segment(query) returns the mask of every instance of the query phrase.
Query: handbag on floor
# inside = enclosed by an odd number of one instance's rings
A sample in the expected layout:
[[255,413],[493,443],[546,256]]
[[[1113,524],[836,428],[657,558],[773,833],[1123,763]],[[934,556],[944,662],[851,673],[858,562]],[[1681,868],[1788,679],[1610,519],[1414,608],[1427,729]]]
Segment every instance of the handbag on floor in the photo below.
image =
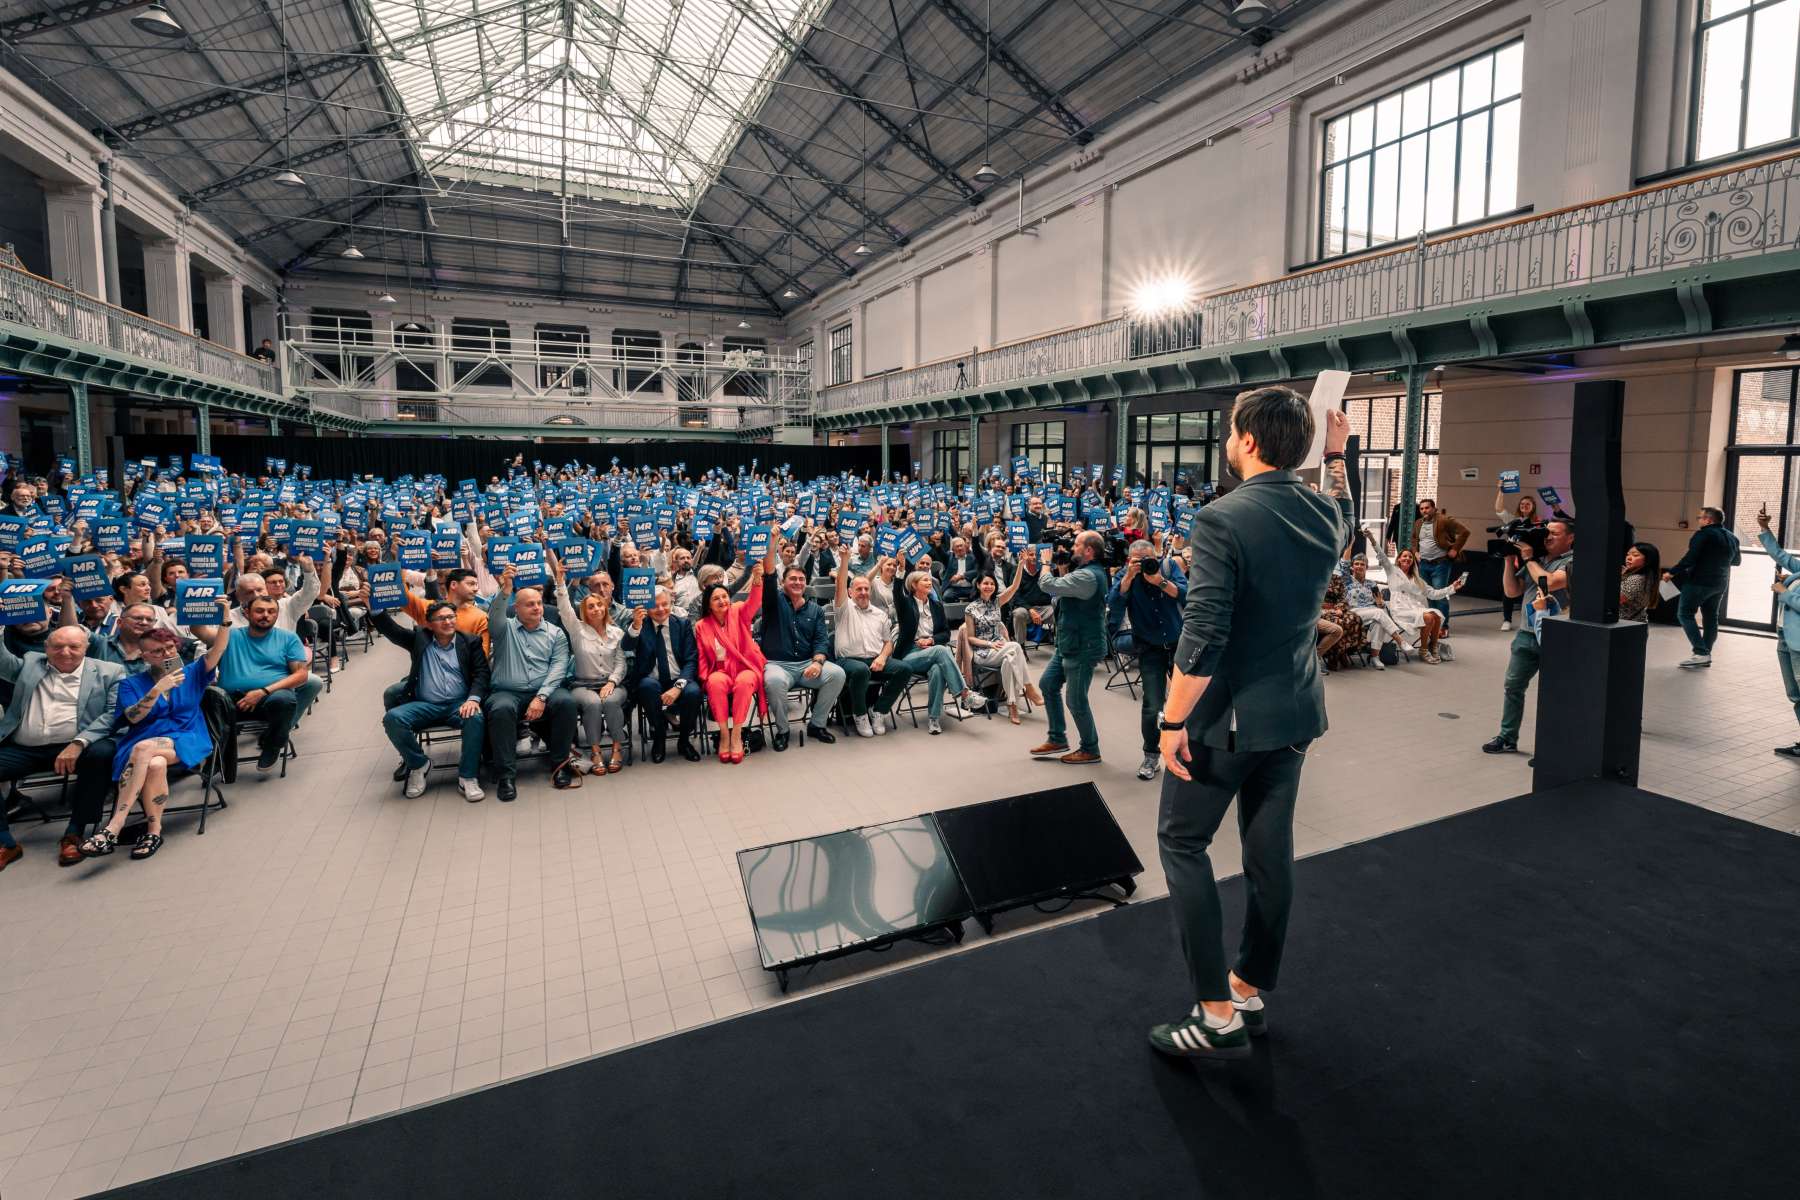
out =
[[1397,646],[1390,640],[1383,643],[1378,652],[1378,657],[1381,663],[1386,666],[1396,666],[1399,661],[1399,652]]

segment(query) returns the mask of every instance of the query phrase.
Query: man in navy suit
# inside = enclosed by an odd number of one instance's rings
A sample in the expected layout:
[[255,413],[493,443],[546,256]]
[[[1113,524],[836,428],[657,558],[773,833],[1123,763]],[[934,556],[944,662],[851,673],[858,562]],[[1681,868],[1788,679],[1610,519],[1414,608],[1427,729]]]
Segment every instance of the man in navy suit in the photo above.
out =
[[653,607],[647,611],[641,607],[634,609],[624,647],[633,654],[634,693],[651,726],[651,761],[664,762],[669,713],[673,712],[677,720],[678,750],[687,761],[696,762],[702,757],[690,739],[700,710],[702,694],[698,680],[698,652],[692,626],[685,616],[675,614],[671,589],[658,587]]

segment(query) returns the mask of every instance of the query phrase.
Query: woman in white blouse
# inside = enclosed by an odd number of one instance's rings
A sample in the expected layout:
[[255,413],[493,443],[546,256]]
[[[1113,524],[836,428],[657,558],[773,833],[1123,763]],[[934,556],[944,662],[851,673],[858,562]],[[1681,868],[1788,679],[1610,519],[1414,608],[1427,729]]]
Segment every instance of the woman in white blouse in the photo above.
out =
[[[622,685],[626,670],[622,627],[612,621],[607,597],[591,592],[581,603],[579,616],[570,600],[563,566],[555,552],[546,553],[562,626],[570,640],[575,672],[570,684],[586,743],[590,747],[591,765],[575,758],[574,770],[597,775],[617,772],[623,767],[622,746],[629,735],[624,710],[625,692]],[[602,728],[612,731],[612,752],[609,762],[601,750]]]
[[881,556],[866,575],[871,588],[871,600],[873,604],[892,615],[895,611],[894,604],[894,590],[898,569],[895,559],[890,556]]

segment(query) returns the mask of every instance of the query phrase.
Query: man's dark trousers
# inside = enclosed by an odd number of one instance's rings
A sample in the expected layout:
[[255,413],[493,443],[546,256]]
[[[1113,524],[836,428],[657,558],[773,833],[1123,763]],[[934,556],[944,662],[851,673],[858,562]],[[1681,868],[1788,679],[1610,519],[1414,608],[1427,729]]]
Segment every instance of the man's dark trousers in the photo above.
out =
[[646,717],[653,745],[666,740],[670,712],[676,716],[678,738],[685,740],[690,738],[701,709],[702,693],[696,681],[684,681],[681,692],[674,704],[665,709],[661,696],[668,690],[654,675],[647,675],[639,681],[636,691],[638,703]]
[[1141,702],[1141,728],[1144,755],[1160,755],[1160,740],[1159,718],[1166,699],[1174,652],[1174,646],[1141,645],[1134,648],[1140,672]]
[[[535,692],[523,693],[496,689],[490,692],[484,703],[487,725],[489,751],[497,782],[516,779],[517,743],[525,712],[535,697]],[[529,725],[543,736],[553,763],[560,763],[568,757],[577,725],[578,711],[573,695],[559,685],[548,694],[543,717]]]
[[1208,847],[1232,800],[1237,797],[1247,901],[1243,932],[1234,968],[1241,980],[1263,991],[1276,987],[1292,899],[1293,815],[1308,743],[1266,751],[1232,752],[1191,744],[1190,782],[1164,772],[1157,840],[1196,999],[1221,1001],[1230,998],[1222,939],[1222,912]]
[[[84,748],[78,759],[72,786],[71,815],[68,832],[77,832],[99,821],[104,800],[112,780],[112,763],[116,749],[113,738],[102,738]],[[27,746],[9,742],[0,746],[0,782],[8,782],[51,771],[55,760],[67,743],[41,746]],[[0,806],[0,834],[7,830],[3,806]],[[7,844],[11,838],[0,836],[0,844]]]

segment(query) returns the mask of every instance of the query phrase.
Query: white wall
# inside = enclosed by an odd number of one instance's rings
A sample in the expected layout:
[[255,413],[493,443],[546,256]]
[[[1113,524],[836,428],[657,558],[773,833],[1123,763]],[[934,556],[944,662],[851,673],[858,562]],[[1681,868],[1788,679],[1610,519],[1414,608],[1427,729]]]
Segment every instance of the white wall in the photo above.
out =
[[913,354],[915,284],[910,283],[867,302],[862,331],[865,340],[863,362],[864,373],[871,374],[917,364]]
[[1641,176],[1680,164],[1685,145],[1692,0],[1366,0],[1326,6],[1278,36],[1257,55],[1242,54],[1100,135],[1089,149],[1098,159],[1052,161],[1025,180],[1022,235],[1018,184],[1008,180],[975,215],[947,222],[789,315],[788,329],[820,337],[835,313],[863,310],[871,326],[887,318],[881,300],[911,279],[921,283],[916,353],[894,358],[906,337],[871,327],[857,337],[871,357],[856,377],[1109,317],[1125,311],[1139,282],[1163,274],[1183,276],[1197,295],[1278,277],[1318,258],[1318,168],[1325,120],[1515,37],[1526,42],[1518,203],[1540,213],[1629,191]]

